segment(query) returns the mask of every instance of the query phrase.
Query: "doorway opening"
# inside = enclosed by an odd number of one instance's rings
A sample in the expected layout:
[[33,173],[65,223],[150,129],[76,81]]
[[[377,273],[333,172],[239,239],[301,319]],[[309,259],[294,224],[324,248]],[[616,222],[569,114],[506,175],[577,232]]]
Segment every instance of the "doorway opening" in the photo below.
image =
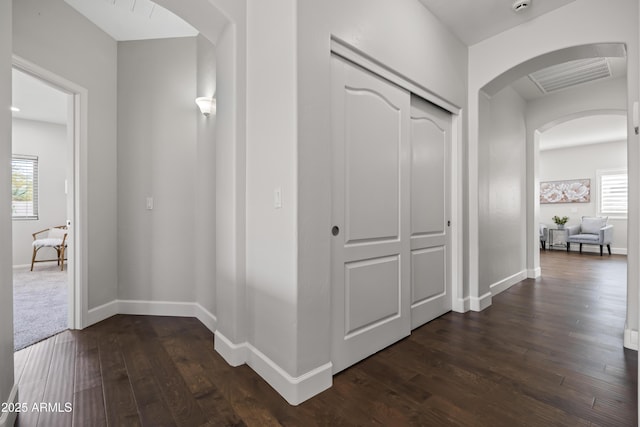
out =
[[14,58],[13,76],[12,125],[12,177],[14,328],[14,351],[20,350],[67,329],[78,328],[77,297],[82,293],[77,290],[75,268],[79,266],[75,256],[77,252],[75,218],[77,203],[76,179],[77,95],[43,70],[18,58]]
[[[519,110],[517,137],[509,140],[521,142],[512,145],[525,172],[516,174],[519,193],[523,195],[517,207],[524,214],[510,231],[502,223],[495,234],[512,237],[519,234],[521,242],[526,242],[524,247],[518,246],[520,266],[522,257],[526,255],[526,275],[531,278],[543,277],[541,255],[553,255],[553,259],[566,259],[568,272],[574,267],[574,258],[602,263],[614,260],[608,256],[609,246],[613,257],[625,256],[627,249],[627,213],[613,214],[603,210],[599,193],[600,179],[605,171],[616,171],[615,179],[624,174],[626,179],[628,137],[627,108],[628,103],[627,58],[625,46],[621,44],[596,44],[563,49],[532,58],[509,69],[482,88],[488,96],[488,108],[480,109],[480,135],[484,133],[487,146],[483,153],[492,153],[491,162],[498,156],[501,164],[508,164],[508,151],[498,149],[494,141],[501,141],[495,134],[491,114],[501,96],[506,92],[518,100],[518,110],[505,102],[497,105],[509,111]],[[599,233],[589,233],[595,239],[587,244],[570,238],[567,248],[568,229],[582,228],[583,217],[587,217],[588,223],[603,222],[597,229],[613,226],[613,241],[603,241],[604,256],[600,257]],[[487,203],[486,218],[500,219],[499,211],[491,211],[492,204]],[[557,227],[553,217],[567,218],[566,227]],[[543,144],[541,135],[550,136],[555,132],[556,140]],[[605,121],[614,123],[611,129],[603,133]],[[634,305],[627,296],[628,317]],[[497,179],[489,183],[500,186],[506,181]],[[514,134],[511,125],[512,121],[502,128]],[[628,282],[623,279],[620,287],[631,289]],[[543,224],[553,232],[545,235],[542,230]],[[484,171],[487,177],[493,169],[487,167]],[[542,240],[546,237],[546,251],[542,248]],[[566,189],[569,193],[562,196],[562,189]],[[590,72],[598,67],[600,73]],[[625,344],[628,330],[625,325]]]

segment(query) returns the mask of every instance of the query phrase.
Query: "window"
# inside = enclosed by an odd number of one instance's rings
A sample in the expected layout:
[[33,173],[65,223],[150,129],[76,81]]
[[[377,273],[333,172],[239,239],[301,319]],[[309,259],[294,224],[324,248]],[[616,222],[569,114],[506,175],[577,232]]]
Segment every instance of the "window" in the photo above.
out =
[[22,155],[12,155],[12,215],[13,219],[24,220],[38,220],[38,157]]
[[622,217],[626,217],[627,213],[628,181],[627,170],[623,169],[617,170],[601,170],[597,171],[598,198],[598,210],[599,215],[606,215]]

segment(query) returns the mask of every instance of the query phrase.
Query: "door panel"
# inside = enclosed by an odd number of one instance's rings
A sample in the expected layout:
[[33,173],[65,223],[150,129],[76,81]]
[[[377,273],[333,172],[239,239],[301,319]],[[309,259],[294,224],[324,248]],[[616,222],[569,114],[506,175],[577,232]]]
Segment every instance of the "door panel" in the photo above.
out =
[[445,246],[436,247],[412,252],[412,282],[414,283],[412,299],[412,308],[429,301],[433,298],[446,294],[445,271]]
[[409,203],[410,191],[409,145],[410,93],[385,80],[338,57],[332,57],[333,183],[332,292],[332,358],[334,374],[408,335],[410,331],[410,270],[409,253],[410,207]]
[[448,170],[451,139],[451,115],[419,97],[412,96],[411,105],[411,266],[412,275],[411,292],[412,309],[411,307],[412,328],[417,327],[451,310],[449,239],[447,222],[449,217],[449,183]]
[[412,111],[412,184],[411,200],[412,210],[412,236],[420,234],[444,234],[445,220],[445,163],[446,158],[445,151],[447,146],[445,130],[441,128],[430,118],[421,111],[418,115],[414,105]]
[[[346,87],[345,92],[345,131],[346,181],[346,193],[345,201],[347,242],[351,243],[363,240],[397,238],[399,227],[398,209],[399,199],[399,168],[398,125],[401,119],[398,107],[387,101],[380,89],[375,90]],[[371,126],[371,121],[376,121],[376,126]]]
[[400,264],[398,255],[384,258],[350,263],[346,265],[345,289],[346,309],[345,321],[346,319],[345,336],[348,338],[373,326],[378,322],[385,321],[400,314],[399,299],[400,286],[399,277]]

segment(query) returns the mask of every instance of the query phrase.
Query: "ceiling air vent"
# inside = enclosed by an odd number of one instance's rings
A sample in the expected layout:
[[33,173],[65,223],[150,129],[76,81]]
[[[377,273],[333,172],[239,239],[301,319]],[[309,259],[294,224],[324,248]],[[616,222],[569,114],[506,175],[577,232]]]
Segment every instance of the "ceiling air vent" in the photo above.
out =
[[549,67],[535,72],[528,76],[538,87],[544,93],[550,93],[573,86],[611,76],[611,70],[608,62],[606,58],[590,58],[567,62]]

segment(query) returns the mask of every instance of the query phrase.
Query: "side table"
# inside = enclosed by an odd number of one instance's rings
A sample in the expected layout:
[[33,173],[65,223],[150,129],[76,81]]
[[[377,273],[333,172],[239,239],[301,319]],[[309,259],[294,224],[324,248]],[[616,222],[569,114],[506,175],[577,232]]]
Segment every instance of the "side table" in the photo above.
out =
[[559,248],[566,249],[567,247],[568,229],[566,228],[558,229],[560,228],[549,228],[549,248]]

